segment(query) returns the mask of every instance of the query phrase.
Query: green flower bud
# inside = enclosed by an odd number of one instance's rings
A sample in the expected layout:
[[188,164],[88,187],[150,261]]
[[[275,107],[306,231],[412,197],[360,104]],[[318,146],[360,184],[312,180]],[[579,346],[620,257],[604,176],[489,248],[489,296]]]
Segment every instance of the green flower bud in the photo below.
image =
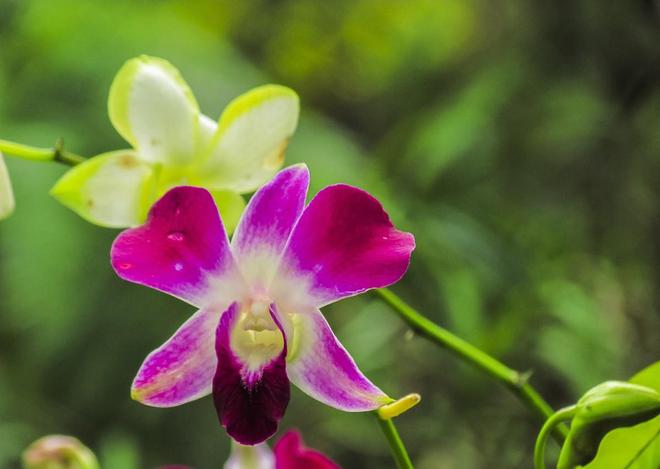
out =
[[609,381],[597,386],[588,391],[576,404],[568,438],[562,448],[557,466],[558,469],[572,468],[580,464],[585,464],[594,458],[601,440],[610,431],[619,427],[632,426],[655,417],[660,413],[660,393],[648,387],[625,382]]
[[77,439],[69,436],[55,435],[51,435],[39,439],[30,445],[24,452],[22,458],[24,469],[99,469],[99,465],[95,456],[90,449],[85,446]]

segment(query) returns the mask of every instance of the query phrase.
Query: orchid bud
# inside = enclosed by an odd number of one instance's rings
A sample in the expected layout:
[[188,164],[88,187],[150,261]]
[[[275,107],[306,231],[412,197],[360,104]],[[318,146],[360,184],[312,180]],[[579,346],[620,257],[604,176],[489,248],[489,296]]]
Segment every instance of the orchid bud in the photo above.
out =
[[577,403],[568,438],[562,448],[557,467],[559,469],[571,468],[589,462],[595,455],[601,440],[608,432],[616,428],[630,426],[646,421],[660,414],[660,393],[648,387],[625,382],[609,381],[597,386],[588,391]]
[[99,469],[99,465],[95,456],[90,449],[85,446],[77,439],[69,436],[55,435],[51,435],[39,439],[31,444],[24,452],[22,458],[24,469]]

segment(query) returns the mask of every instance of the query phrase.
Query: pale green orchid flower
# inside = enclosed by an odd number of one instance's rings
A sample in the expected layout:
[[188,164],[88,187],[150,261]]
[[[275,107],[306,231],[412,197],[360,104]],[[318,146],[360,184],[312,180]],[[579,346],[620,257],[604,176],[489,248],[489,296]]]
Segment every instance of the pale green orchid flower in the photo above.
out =
[[0,153],[0,220],[8,217],[14,211],[15,205],[15,201],[8,171],[7,170],[2,153]]
[[283,163],[286,146],[297,125],[299,110],[299,98],[293,90],[279,85],[266,85],[255,88],[231,101],[217,123],[200,112],[194,96],[177,69],[165,60],[141,55],[125,63],[113,81],[109,97],[109,113],[112,124],[133,148],[105,153],[92,158],[70,170],[53,187],[51,194],[86,220],[102,226],[119,228],[139,225],[143,222],[152,203],[172,187],[183,185],[201,186],[209,189],[215,198],[229,231],[233,229],[245,205],[241,194],[252,192],[274,176]]

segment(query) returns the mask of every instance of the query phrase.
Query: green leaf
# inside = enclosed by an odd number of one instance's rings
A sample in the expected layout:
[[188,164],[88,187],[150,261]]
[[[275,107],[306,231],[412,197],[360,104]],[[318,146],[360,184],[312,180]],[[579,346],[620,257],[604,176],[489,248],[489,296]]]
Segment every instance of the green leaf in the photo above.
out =
[[632,377],[629,381],[631,383],[646,386],[656,390],[656,391],[660,393],[660,361],[658,361],[640,371]]
[[[621,428],[610,431],[602,440],[597,453],[593,461],[583,468],[588,469],[609,469],[613,468],[640,469],[657,469],[660,465],[660,414],[651,420],[639,424],[633,427]],[[646,386],[660,392],[660,361],[657,361],[634,375],[629,381],[634,384]]]
[[619,428],[610,432],[603,438],[595,459],[584,467],[584,469],[612,469],[616,468],[627,469],[657,469],[660,465],[660,415],[653,419],[628,428]]
[[589,468],[650,468],[657,469],[660,465],[660,443],[658,435],[660,428],[659,412],[660,406],[660,362],[656,362],[637,373],[630,379],[630,383],[618,382],[606,382],[589,390],[577,403],[577,413],[571,424],[571,430],[561,452],[557,466],[560,469],[578,467],[582,464]]
[[588,391],[577,403],[575,416],[572,421],[569,435],[562,448],[557,467],[561,469],[567,469],[590,462],[597,453],[598,448],[604,437],[610,432],[623,427],[630,427],[641,422],[646,422],[660,414],[660,394],[648,387],[625,382],[609,381],[597,386]]

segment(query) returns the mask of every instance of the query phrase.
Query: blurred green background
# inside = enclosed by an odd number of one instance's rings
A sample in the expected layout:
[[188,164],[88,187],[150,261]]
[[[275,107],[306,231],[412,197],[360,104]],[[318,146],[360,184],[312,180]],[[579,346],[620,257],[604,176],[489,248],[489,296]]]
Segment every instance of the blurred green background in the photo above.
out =
[[[426,315],[520,370],[534,370],[532,381],[555,407],[571,403],[591,386],[607,379],[623,379],[660,356],[660,3],[656,1],[424,0],[257,1],[0,0],[0,137],[46,147],[62,136],[69,150],[89,156],[125,146],[107,118],[106,99],[113,76],[125,60],[142,53],[165,57],[178,67],[195,92],[203,112],[216,118],[229,99],[257,84],[275,82],[291,86],[301,95],[303,107],[299,128],[288,150],[287,163],[306,161],[312,172],[312,192],[339,180],[358,185],[380,197],[399,227],[415,233],[418,245],[409,274],[394,289]],[[192,311],[187,305],[150,290],[119,281],[109,267],[108,250],[116,231],[94,227],[56,203],[46,192],[66,167],[55,165],[9,159],[18,211],[0,226],[0,468],[16,468],[18,453],[34,438],[54,432],[77,435],[98,453],[106,469],[149,468],[168,463],[186,463],[199,469],[221,467],[228,453],[228,440],[217,422],[210,398],[175,409],[152,409],[129,400],[129,384],[145,355],[165,340]],[[393,396],[418,390],[425,400],[397,421],[417,468],[528,468],[539,422],[505,389],[421,338],[410,337],[401,321],[374,296],[364,295],[326,308],[327,318],[364,371]],[[348,469],[393,467],[386,444],[372,415],[340,413],[295,391],[281,428],[299,427],[309,444],[329,454]]]

